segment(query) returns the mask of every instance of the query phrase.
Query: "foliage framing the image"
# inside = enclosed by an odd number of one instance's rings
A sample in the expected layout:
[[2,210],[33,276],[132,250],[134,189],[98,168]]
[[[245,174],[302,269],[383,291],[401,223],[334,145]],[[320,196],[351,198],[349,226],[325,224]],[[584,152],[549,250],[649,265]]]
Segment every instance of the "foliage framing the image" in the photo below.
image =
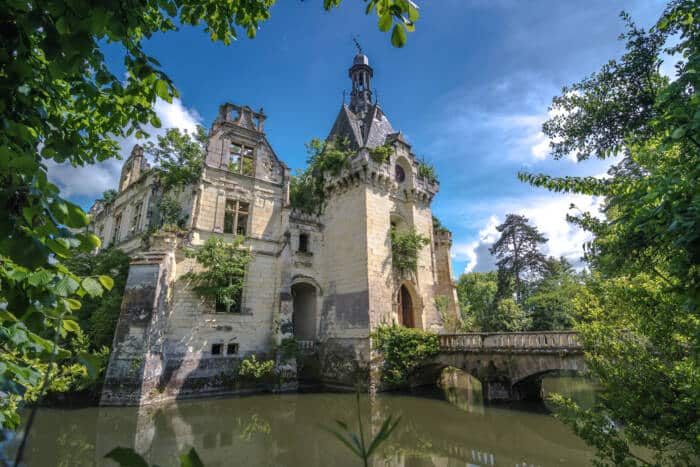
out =
[[243,247],[244,237],[236,236],[231,243],[220,237],[210,237],[201,247],[186,252],[188,256],[194,258],[204,269],[199,272],[189,271],[185,277],[193,281],[195,291],[204,296],[214,297],[217,302],[223,304],[229,310],[236,305],[244,286],[247,266],[251,260],[250,249]]
[[415,272],[417,268],[418,254],[422,248],[430,243],[430,239],[418,233],[413,229],[405,231],[398,231],[393,228],[390,231],[392,258],[392,265],[399,273]]
[[439,350],[439,343],[437,334],[418,329],[395,326],[379,326],[371,335],[372,345],[383,357],[382,379],[388,383],[400,385],[404,383],[412,370],[421,364],[424,360],[437,354]]
[[[568,219],[594,234],[584,253],[594,275],[587,286],[593,292],[576,304],[584,318],[578,328],[586,350],[587,365],[601,387],[600,404],[586,411],[571,401],[559,397],[560,416],[574,427],[578,435],[595,447],[601,460],[627,465],[690,465],[700,457],[700,425],[697,411],[700,389],[700,140],[700,8],[695,0],[672,0],[654,27],[649,32],[636,27],[626,15],[626,52],[620,59],[610,61],[597,73],[566,89],[552,103],[554,117],[544,124],[543,131],[551,141],[555,159],[571,155],[580,159],[618,156],[621,160],[610,169],[608,178],[578,177],[553,177],[543,174],[520,173],[520,179],[556,192],[570,192],[604,197],[605,220],[587,213]],[[658,73],[664,54],[678,57],[673,82]],[[648,448],[651,454],[634,454],[632,445]],[[610,420],[622,422],[623,431],[610,427]]]

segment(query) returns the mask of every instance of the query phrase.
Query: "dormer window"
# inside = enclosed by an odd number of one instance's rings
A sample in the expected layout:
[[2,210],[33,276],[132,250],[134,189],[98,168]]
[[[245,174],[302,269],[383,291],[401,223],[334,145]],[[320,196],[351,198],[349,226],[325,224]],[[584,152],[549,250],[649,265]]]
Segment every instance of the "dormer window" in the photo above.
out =
[[404,169],[399,164],[395,164],[395,178],[398,183],[402,183],[404,182],[406,177]]
[[254,165],[253,148],[236,143],[232,143],[230,146],[229,161],[228,168],[230,172],[248,176],[254,176]]

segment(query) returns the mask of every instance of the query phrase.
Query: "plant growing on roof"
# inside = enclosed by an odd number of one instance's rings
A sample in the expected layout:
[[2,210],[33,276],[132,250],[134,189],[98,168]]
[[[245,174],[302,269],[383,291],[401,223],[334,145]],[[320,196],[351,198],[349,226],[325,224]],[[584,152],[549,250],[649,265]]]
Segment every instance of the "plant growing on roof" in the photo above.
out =
[[337,176],[342,170],[348,166],[351,156],[356,153],[350,146],[349,140],[345,138],[326,141],[315,138],[305,145],[309,156],[307,160],[308,165],[305,170],[292,177],[290,184],[290,203],[293,208],[312,214],[321,214],[325,206],[325,193],[324,188],[326,175]]
[[431,163],[421,162],[418,165],[418,176],[425,179],[431,183],[437,183],[438,181],[437,175],[434,167]]
[[378,163],[384,163],[388,162],[392,152],[393,152],[393,146],[390,144],[386,144],[372,148],[369,148],[369,152],[370,158],[374,161]]

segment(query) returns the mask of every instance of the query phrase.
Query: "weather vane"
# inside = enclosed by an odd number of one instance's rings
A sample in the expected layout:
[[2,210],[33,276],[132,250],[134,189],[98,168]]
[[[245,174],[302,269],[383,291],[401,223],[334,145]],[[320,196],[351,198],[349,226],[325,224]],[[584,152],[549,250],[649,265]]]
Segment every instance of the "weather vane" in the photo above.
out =
[[353,41],[358,50],[359,55],[360,54],[363,54],[363,51],[361,46],[356,36],[353,35],[352,38]]

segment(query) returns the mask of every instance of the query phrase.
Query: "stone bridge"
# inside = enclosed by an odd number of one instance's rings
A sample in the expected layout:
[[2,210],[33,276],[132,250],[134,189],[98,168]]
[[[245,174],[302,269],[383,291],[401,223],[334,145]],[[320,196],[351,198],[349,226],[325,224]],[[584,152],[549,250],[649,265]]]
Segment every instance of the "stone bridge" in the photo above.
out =
[[576,332],[572,331],[558,332],[471,333],[439,336],[440,353],[422,364],[413,374],[410,381],[413,386],[435,384],[444,368],[452,367],[460,369],[474,376],[481,382],[485,401],[532,399],[541,397],[541,377],[547,373],[558,372],[579,372],[585,370],[582,345],[578,341]]

